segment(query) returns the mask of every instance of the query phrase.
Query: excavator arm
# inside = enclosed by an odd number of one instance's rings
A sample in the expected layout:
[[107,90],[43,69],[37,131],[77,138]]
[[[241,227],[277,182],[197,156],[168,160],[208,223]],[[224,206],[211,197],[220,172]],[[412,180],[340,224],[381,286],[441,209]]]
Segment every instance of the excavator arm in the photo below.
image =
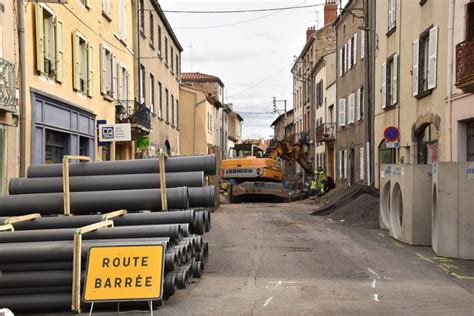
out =
[[295,161],[304,169],[306,173],[311,173],[312,175],[313,171],[310,165],[305,159],[302,152],[302,145],[298,144],[293,145],[286,141],[274,141],[272,148],[269,154],[269,158],[275,159],[280,158],[289,161]]

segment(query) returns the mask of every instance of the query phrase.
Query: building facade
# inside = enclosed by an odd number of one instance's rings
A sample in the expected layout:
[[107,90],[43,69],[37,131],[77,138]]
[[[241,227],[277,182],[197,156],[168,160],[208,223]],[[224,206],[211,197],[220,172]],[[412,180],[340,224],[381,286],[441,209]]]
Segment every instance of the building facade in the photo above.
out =
[[207,142],[215,147],[213,153],[219,154],[219,158],[225,157],[227,139],[224,140],[224,129],[225,125],[224,110],[224,84],[218,77],[197,72],[184,72],[182,75],[182,81],[187,85],[193,89],[206,93],[206,97],[212,99],[212,103],[214,107],[214,111],[208,120],[211,124],[208,126],[212,128],[213,142]]
[[134,51],[138,53],[134,66],[135,80],[134,91],[137,99],[132,101],[135,107],[139,107],[144,117],[150,117],[149,127],[136,121],[136,135],[149,138],[148,147],[144,146],[138,156],[153,156],[161,151],[171,155],[180,155],[179,140],[180,135],[179,108],[180,104],[179,95],[179,90],[181,66],[181,56],[182,48],[157,0],[140,0],[133,2],[132,11],[138,14],[132,14],[134,27]]
[[16,91],[17,93],[17,66],[18,62],[17,58],[18,54],[17,39],[17,25],[15,17],[15,11],[16,1],[6,0],[0,1],[0,195],[5,194],[7,190],[9,178],[18,177],[18,172],[19,154],[17,133],[19,120]]
[[66,4],[48,3],[32,3],[23,6],[25,19],[25,57],[26,78],[24,84],[26,95],[24,101],[26,108],[26,116],[22,126],[22,131],[25,135],[25,150],[22,154],[24,169],[30,164],[53,163],[60,162],[65,154],[86,155],[98,160],[128,159],[134,156],[132,141],[117,143],[113,142],[97,143],[97,124],[102,123],[116,123],[116,100],[134,100],[133,53],[133,45],[132,0],[114,1],[109,0],[99,1],[70,1]]
[[346,180],[349,184],[358,183],[367,183],[367,157],[369,134],[368,123],[370,119],[367,114],[367,94],[366,79],[367,71],[366,64],[368,59],[367,50],[366,32],[364,28],[364,14],[368,2],[364,0],[352,0],[347,3],[335,23],[337,37],[337,90],[336,94],[337,102],[337,128],[336,151],[337,160],[336,171],[337,179]]
[[463,0],[463,1],[450,2],[449,13],[450,11],[448,30],[448,50],[447,54],[448,62],[447,76],[448,84],[448,88],[446,102],[445,117],[447,118],[442,126],[445,131],[445,145],[444,154],[445,160],[459,162],[474,161],[474,44],[474,1]]
[[204,91],[191,87],[191,85],[183,84],[180,89],[181,106],[180,107],[181,126],[180,133],[180,146],[182,155],[194,155],[215,153],[220,144],[216,142],[215,134],[218,129],[216,127],[216,119],[215,115],[222,106],[220,102],[212,95]]
[[[315,134],[315,169],[322,168],[330,176],[334,178],[335,172],[335,150],[336,128],[336,53],[333,51],[322,57],[317,61],[313,69],[312,74],[314,84],[315,102],[314,108]],[[335,41],[334,43],[334,49],[335,51]]]
[[230,153],[230,149],[234,147],[237,144],[241,143],[242,139],[242,131],[244,120],[242,116],[238,113],[233,110],[233,104],[227,104],[227,106],[231,111],[228,116],[229,121],[228,122],[228,132],[227,151],[228,155]]
[[[446,132],[442,127],[446,125],[445,104],[447,81],[447,49],[437,43],[448,43],[448,23],[449,1],[409,1],[391,0],[376,3],[376,31],[378,35],[378,45],[375,60],[375,88],[381,92],[375,93],[374,124],[374,134],[376,186],[378,186],[381,164],[390,163],[429,164],[447,159]],[[384,141],[384,129],[389,126],[399,127],[400,132],[399,149]]]

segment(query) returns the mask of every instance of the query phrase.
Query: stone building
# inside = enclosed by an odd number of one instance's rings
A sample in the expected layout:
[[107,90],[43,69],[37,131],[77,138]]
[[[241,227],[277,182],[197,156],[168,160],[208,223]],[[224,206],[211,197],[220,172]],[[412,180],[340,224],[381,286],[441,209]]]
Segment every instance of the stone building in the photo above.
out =
[[229,119],[228,124],[228,136],[227,149],[227,153],[229,153],[230,149],[234,147],[235,145],[240,143],[242,140],[242,129],[244,121],[243,117],[237,112],[235,112],[233,108],[233,104],[226,104],[227,108],[231,110],[228,116]]

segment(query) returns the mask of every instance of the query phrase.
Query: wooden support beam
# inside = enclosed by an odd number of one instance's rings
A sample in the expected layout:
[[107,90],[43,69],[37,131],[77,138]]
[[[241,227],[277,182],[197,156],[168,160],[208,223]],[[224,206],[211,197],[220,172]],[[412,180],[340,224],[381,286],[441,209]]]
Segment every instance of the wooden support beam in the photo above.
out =
[[63,158],[62,165],[63,191],[64,195],[63,199],[64,207],[64,215],[71,215],[70,200],[70,188],[69,165],[69,160],[91,161],[91,158],[87,156],[65,155]]

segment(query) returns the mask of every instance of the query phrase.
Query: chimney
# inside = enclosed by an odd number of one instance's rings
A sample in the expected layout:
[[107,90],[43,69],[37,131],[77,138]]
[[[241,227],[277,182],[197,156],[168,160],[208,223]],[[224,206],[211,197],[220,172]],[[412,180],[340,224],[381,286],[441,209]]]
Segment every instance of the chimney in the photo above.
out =
[[334,22],[337,16],[337,9],[336,0],[326,0],[324,7],[324,25]]
[[308,41],[311,37],[316,31],[314,25],[313,27],[309,27],[306,32],[306,40]]

